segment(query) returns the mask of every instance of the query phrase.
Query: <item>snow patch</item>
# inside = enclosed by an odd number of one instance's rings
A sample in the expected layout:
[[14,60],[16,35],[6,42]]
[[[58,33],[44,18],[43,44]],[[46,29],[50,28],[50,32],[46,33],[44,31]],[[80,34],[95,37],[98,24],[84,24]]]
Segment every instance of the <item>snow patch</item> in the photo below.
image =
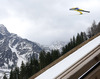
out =
[[1,69],[0,67],[0,79],[3,79],[4,73],[5,73],[8,79],[9,79],[11,69]]
[[9,65],[12,66],[13,64],[13,62],[9,60]]
[[3,40],[0,40],[0,44],[2,44],[3,43],[5,39],[1,39]]
[[8,68],[8,64],[4,63],[4,65],[7,69]]
[[[13,53],[15,53],[18,59],[17,62],[17,66],[20,67],[23,60],[24,64],[25,63],[28,61],[20,55],[19,56],[19,51],[17,51],[16,46],[17,48],[17,43],[15,46],[11,47],[9,43],[9,46]],[[10,64],[13,64],[11,61]]]

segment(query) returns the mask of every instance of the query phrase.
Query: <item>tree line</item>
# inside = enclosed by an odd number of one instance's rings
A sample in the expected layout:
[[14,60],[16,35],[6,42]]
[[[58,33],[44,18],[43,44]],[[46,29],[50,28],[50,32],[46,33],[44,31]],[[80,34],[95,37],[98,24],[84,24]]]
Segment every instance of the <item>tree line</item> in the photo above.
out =
[[10,74],[10,78],[8,79],[27,79],[32,76],[32,75],[36,73],[43,68],[55,60],[61,56],[59,50],[52,50],[52,53],[48,52],[47,54],[45,51],[41,51],[40,53],[39,60],[35,59],[34,57],[30,59],[30,61],[25,64],[24,63],[23,61],[20,68],[19,67],[15,67],[15,68],[11,70]]
[[95,35],[100,32],[100,21],[97,25],[95,21],[91,24],[93,25],[89,28],[88,29],[88,36],[89,38]]
[[58,50],[51,50],[51,52],[47,52],[43,51],[40,52],[39,59],[38,60],[34,58],[34,57],[30,59],[30,61],[25,64],[24,63],[23,61],[20,68],[19,67],[15,67],[15,68],[11,70],[10,75],[10,79],[27,79],[33,75],[33,74],[37,73],[37,72],[45,67],[55,60],[57,59],[64,54],[69,51],[73,48],[81,43],[86,40],[87,40],[87,36],[86,36],[85,32],[81,32],[80,34],[78,33],[75,39],[74,35],[72,39],[70,39],[70,41],[66,46],[62,48],[62,52],[61,52]]
[[[90,38],[100,32],[99,28],[100,30],[100,21],[96,26],[95,20],[90,28],[88,28],[87,34],[84,32],[79,33],[75,36],[77,37],[73,36],[67,44],[63,47],[62,46],[62,50],[61,52],[58,50],[53,50],[50,52],[41,51],[39,55],[39,59],[38,60],[34,58],[34,57],[30,59],[30,61],[25,64],[23,61],[20,68],[18,67],[13,68],[10,73],[10,78],[8,79],[27,79],[42,69],[48,65],[52,62],[57,59],[61,56],[63,55],[78,45]],[[6,79],[5,77],[4,75],[4,79]]]

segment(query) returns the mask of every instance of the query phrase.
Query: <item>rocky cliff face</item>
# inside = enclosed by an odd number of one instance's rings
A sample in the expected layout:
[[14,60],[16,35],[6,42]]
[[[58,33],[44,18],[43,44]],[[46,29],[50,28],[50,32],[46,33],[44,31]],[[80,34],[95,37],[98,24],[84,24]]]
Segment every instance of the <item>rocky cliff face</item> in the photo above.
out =
[[15,34],[8,32],[8,31],[4,25],[0,25],[0,67],[5,67],[10,68],[16,65],[19,66],[20,66],[22,61],[26,62],[26,60],[27,62],[29,58],[34,56],[34,57],[38,58],[38,55],[41,50],[42,50],[41,48],[37,43],[29,41],[30,40],[24,39],[20,37]]

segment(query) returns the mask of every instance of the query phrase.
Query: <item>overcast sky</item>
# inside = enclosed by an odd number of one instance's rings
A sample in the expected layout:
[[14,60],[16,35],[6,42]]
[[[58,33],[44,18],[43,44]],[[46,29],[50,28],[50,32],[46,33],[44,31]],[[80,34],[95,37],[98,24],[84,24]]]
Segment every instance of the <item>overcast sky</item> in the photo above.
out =
[[[87,28],[90,27],[93,22],[93,20],[95,20],[97,24],[100,20],[100,0],[0,0],[0,24],[4,24],[8,30],[9,31],[12,33],[16,33],[17,35],[23,37],[21,38],[26,38],[32,41],[47,45],[51,43],[51,42],[58,41],[65,41],[65,42],[69,40],[72,36],[82,31],[86,31]],[[90,13],[84,13],[83,15],[79,15],[79,13],[74,11],[70,11],[69,9],[73,7],[78,7],[82,9],[90,11]]]

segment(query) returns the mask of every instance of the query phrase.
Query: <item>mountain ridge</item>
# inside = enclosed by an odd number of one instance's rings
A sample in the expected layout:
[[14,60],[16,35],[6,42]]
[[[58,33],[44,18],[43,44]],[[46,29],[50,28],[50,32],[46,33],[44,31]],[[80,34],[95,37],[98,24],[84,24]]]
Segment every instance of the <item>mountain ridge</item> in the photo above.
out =
[[28,62],[29,58],[35,56],[33,57],[38,58],[38,53],[39,55],[40,51],[42,51],[41,47],[36,43],[34,42],[32,42],[26,39],[24,39],[20,37],[16,34],[12,33],[9,32],[4,25],[0,24],[0,50],[1,48],[0,53],[0,61],[3,61],[1,62],[0,63],[0,67],[5,67],[9,68],[13,67],[17,65],[18,66],[20,66],[22,61],[26,62],[27,60]]
[[30,61],[31,57],[33,58],[34,57],[37,59],[39,59],[39,53],[43,50],[49,52],[52,50],[57,50],[55,49],[61,50],[61,48],[66,44],[64,44],[61,42],[52,43],[52,44],[47,46],[43,45],[38,44],[40,43],[33,42],[27,39],[24,39],[17,35],[18,34],[11,33],[8,31],[6,27],[2,24],[0,24],[0,79],[2,79],[2,78],[5,72],[6,73],[7,71],[7,74],[9,70],[9,73],[11,69],[17,66],[20,67],[22,63],[22,61],[25,63],[29,61]]

